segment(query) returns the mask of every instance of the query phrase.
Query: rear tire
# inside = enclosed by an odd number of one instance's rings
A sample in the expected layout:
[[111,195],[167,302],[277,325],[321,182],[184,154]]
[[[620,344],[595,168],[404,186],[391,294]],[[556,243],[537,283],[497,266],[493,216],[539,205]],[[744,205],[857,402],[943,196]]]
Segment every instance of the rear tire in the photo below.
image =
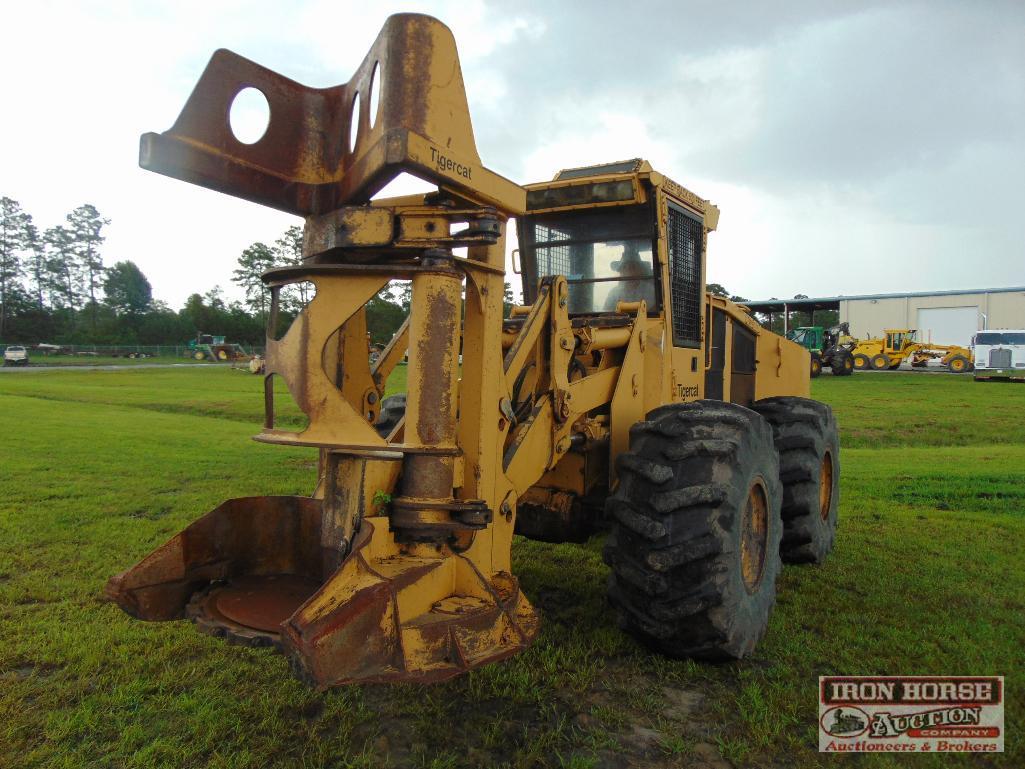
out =
[[875,354],[871,359],[871,367],[873,370],[880,371],[888,369],[890,367],[891,363],[889,356],[884,353]]
[[707,400],[659,407],[631,429],[631,450],[618,458],[619,486],[605,506],[613,527],[602,554],[612,570],[609,579],[609,600],[618,611],[622,627],[646,644],[671,657],[689,657],[712,660],[738,659],[750,654],[764,634],[775,598],[782,527],[780,512],[782,494],[778,459],[769,425],[755,412],[731,403]]
[[849,376],[853,373],[854,367],[853,359],[850,353],[846,351],[839,351],[832,356],[830,363],[831,371],[834,376]]
[[401,393],[384,398],[381,402],[381,407],[378,419],[374,426],[380,436],[386,438],[405,416],[407,393]]
[[757,401],[752,407],[772,425],[776,448],[779,452],[783,500],[782,504],[783,534],[781,553],[783,561],[789,563],[822,563],[833,548],[838,520],[840,467],[837,423],[830,407],[817,401],[795,397],[774,397]]
[[866,370],[870,368],[870,361],[869,357],[863,354],[857,354],[853,356],[854,369],[859,370]]

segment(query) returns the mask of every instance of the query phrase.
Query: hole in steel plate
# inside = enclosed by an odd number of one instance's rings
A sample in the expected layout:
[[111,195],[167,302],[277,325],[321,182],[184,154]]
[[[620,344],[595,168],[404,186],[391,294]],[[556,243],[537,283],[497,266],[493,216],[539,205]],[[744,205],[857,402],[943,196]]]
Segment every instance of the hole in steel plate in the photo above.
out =
[[354,151],[358,139],[360,116],[360,100],[358,91],[353,97],[351,113],[351,118],[349,126],[349,138],[350,152]]
[[265,96],[259,89],[252,87],[246,87],[235,96],[229,112],[229,121],[231,130],[235,138],[243,144],[253,144],[259,141],[264,135],[269,125],[270,115],[270,110],[268,102]]
[[380,91],[381,88],[379,80],[381,75],[379,62],[375,63],[371,79],[371,86],[369,102],[369,126],[372,130],[376,122],[379,107]]

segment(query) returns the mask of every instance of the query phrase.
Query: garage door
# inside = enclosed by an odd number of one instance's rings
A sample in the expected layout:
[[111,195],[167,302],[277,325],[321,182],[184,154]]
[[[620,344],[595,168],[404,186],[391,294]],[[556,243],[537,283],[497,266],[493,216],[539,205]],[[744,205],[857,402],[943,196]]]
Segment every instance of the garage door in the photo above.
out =
[[979,328],[980,315],[978,306],[965,307],[918,309],[918,338],[923,341],[931,341],[937,344],[952,345],[956,344],[965,346],[969,345],[972,337]]

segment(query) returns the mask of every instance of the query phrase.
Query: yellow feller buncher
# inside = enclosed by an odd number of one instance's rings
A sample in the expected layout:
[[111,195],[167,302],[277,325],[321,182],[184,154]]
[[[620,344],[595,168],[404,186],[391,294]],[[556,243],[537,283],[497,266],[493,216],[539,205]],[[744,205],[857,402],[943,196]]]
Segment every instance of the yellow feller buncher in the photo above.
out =
[[917,368],[924,368],[930,360],[937,359],[953,373],[971,372],[973,368],[971,350],[957,345],[940,345],[918,341],[916,329],[886,329],[884,338],[874,338],[856,342],[851,350],[855,370],[895,370],[906,360],[910,360],[911,366]]
[[[638,160],[562,171],[550,182],[521,187],[482,166],[476,149],[455,44],[448,27],[425,15],[391,16],[352,80],[335,88],[309,89],[227,51],[217,51],[171,131],[142,136],[142,167],[305,217],[304,262],[265,273],[272,297],[266,355],[265,424],[256,441],[319,449],[318,481],[313,496],[231,498],[107,584],[107,595],[131,615],[146,620],[192,619],[201,629],[239,643],[278,646],[304,678],[321,687],[357,681],[440,680],[522,651],[538,633],[539,617],[510,570],[513,532],[550,540],[581,540],[608,518],[609,597],[625,628],[663,654],[709,659],[739,658],[750,653],[766,629],[782,561],[821,562],[832,548],[837,519],[839,463],[836,423],[828,406],[809,400],[809,352],[761,327],[739,306],[705,292],[706,236],[719,222],[717,208]],[[368,362],[365,305],[394,279],[412,281],[409,317],[374,363]],[[234,98],[245,86],[260,89],[270,104],[270,125],[255,144],[237,141],[226,118]],[[503,319],[505,228],[510,216],[517,220],[526,301]],[[316,294],[283,335],[276,332],[280,290],[297,281],[312,281]],[[276,427],[274,377],[280,377],[310,422],[297,433]],[[373,195],[403,171],[438,185],[432,194],[373,200]],[[384,398],[387,376],[408,351],[408,393]]]

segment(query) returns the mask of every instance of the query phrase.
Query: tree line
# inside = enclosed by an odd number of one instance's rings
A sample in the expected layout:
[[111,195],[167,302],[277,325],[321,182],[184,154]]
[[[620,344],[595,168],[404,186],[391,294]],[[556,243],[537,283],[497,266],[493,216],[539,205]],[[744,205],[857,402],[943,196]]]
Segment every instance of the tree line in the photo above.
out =
[[[226,300],[219,285],[190,295],[178,311],[153,297],[152,285],[134,261],[125,260],[106,266],[102,251],[110,219],[103,217],[94,205],[85,203],[67,214],[63,223],[41,230],[30,213],[11,197],[0,198],[0,343],[80,345],[179,345],[201,333],[224,335],[229,341],[258,346],[264,342],[270,295],[259,276],[272,267],[300,264],[302,257],[302,228],[292,225],[271,245],[256,241],[240,253],[232,278],[245,296],[241,301]],[[394,281],[367,305],[368,327],[375,342],[386,342],[408,313],[409,285]],[[303,283],[283,288],[280,299],[282,320],[287,324],[313,296],[312,284]]]

